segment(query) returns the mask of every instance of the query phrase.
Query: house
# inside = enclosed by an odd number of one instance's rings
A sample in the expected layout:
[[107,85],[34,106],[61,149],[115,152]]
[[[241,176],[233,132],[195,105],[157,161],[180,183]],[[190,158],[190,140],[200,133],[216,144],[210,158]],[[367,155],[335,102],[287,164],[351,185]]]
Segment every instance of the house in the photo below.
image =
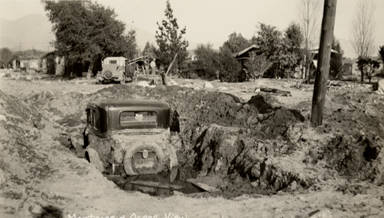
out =
[[53,75],[63,75],[65,71],[65,61],[64,57],[57,55],[57,52],[53,51],[46,54],[41,58],[42,72]]
[[246,63],[245,62],[249,60],[251,56],[251,53],[255,53],[256,55],[260,55],[261,53],[259,47],[256,45],[254,44],[238,52],[233,55],[241,64],[242,66]]
[[32,50],[28,50],[16,53],[12,60],[12,68],[15,70],[19,69],[25,71],[30,71],[41,72],[42,66],[41,57],[43,56],[44,52],[31,49]]
[[[318,58],[319,48],[315,48],[317,49],[312,49],[309,51],[312,57],[313,63],[316,68],[317,66]],[[331,49],[331,59],[335,57],[339,54],[339,52],[333,49]]]

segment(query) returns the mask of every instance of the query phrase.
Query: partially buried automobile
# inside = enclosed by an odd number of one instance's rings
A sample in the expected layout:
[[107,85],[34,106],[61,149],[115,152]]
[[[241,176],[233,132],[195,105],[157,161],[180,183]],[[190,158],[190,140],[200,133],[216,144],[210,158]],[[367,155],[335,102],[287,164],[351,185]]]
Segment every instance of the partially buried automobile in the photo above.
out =
[[84,133],[84,138],[85,158],[99,170],[104,173],[115,175],[132,175],[155,174],[166,171],[171,172],[177,168],[178,163],[176,153],[176,148],[171,143],[170,120],[170,109],[167,104],[161,102],[146,100],[125,100],[121,101],[92,103],[88,104],[86,109],[87,123]]

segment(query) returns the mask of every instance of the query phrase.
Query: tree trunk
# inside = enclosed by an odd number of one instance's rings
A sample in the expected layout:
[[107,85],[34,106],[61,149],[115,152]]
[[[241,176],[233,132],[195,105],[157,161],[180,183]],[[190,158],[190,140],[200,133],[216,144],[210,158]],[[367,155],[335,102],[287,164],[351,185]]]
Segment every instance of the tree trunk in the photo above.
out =
[[313,95],[312,105],[311,120],[311,124],[316,127],[322,124],[323,116],[323,111],[325,100],[327,88],[327,81],[329,76],[331,49],[333,38],[334,27],[335,23],[336,11],[337,0],[324,0],[324,7],[322,25],[320,44],[319,56]]
[[167,86],[167,77],[165,72],[163,71],[159,74],[161,75],[162,83],[164,86]]

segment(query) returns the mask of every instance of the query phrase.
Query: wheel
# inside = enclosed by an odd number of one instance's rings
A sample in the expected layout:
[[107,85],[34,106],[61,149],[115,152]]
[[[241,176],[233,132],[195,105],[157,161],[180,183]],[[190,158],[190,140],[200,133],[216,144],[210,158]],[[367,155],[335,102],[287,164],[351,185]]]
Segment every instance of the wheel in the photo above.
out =
[[152,174],[156,174],[164,170],[165,158],[163,153],[159,147],[152,145],[137,145],[126,151],[124,157],[123,161],[124,169],[127,175],[135,175]]
[[88,148],[85,152],[85,156],[86,160],[98,170],[101,172],[105,171],[104,170],[104,165],[99,156],[98,152],[95,150],[91,148]]

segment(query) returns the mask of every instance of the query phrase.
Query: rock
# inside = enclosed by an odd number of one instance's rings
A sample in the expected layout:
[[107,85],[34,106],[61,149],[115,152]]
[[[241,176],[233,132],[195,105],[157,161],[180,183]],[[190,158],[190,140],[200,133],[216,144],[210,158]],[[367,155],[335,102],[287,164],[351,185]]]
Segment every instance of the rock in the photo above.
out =
[[215,87],[209,82],[204,82],[203,87],[205,89],[212,89]]
[[27,75],[25,79],[28,81],[32,81],[33,79],[31,75]]
[[138,84],[136,85],[143,87],[149,87],[150,85],[148,81],[140,81],[136,83]]
[[0,114],[0,121],[6,121],[6,119],[7,121],[6,116]]
[[177,85],[179,84],[175,81],[171,79],[168,81],[168,85]]
[[6,179],[6,177],[3,170],[1,168],[0,170],[0,188],[4,183],[5,185]]
[[333,217],[331,211],[328,209],[325,209],[321,210],[316,210],[310,213],[309,213],[308,217],[315,218],[331,218]]
[[41,213],[42,211],[42,207],[40,205],[34,204],[36,205],[32,205],[29,207],[29,211],[34,215],[37,215]]
[[379,94],[383,95],[384,93],[384,79],[380,79],[377,84],[377,88],[376,92]]

